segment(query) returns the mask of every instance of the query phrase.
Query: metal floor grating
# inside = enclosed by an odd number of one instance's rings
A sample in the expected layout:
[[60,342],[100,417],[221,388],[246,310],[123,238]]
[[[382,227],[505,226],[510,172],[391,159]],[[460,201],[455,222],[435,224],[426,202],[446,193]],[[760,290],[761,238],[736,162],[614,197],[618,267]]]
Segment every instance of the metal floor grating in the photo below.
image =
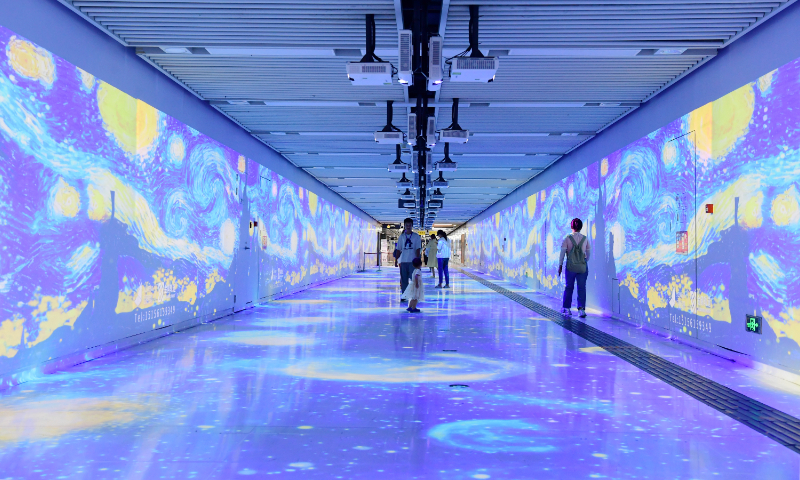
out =
[[690,396],[800,454],[800,419],[794,417],[760,402],[638,347],[621,340],[584,323],[573,319],[467,271],[457,268],[461,273],[552,321],[557,324],[685,393]]

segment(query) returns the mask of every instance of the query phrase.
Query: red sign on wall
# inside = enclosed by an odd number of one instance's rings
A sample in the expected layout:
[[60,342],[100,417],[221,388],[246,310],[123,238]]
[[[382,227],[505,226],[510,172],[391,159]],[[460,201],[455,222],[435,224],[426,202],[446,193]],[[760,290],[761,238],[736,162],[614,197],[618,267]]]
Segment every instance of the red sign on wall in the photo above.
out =
[[688,239],[689,241],[688,231],[678,231],[676,239],[676,253],[681,254],[688,254]]

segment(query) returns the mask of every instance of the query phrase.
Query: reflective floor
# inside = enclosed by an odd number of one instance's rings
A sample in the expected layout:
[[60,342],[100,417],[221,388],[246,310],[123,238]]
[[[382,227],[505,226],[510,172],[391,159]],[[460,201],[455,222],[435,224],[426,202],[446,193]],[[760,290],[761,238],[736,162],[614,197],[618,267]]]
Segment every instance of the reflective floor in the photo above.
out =
[[[800,479],[800,456],[626,363],[465,276],[453,274],[451,290],[435,290],[430,278],[421,314],[407,314],[399,303],[398,270],[390,269],[362,273],[16,387],[0,395],[0,478],[138,479],[163,478],[259,478],[271,475],[308,478],[555,479],[600,478],[705,478]],[[780,402],[793,397],[792,389],[777,381],[757,386],[766,396],[773,387]],[[708,368],[719,376],[722,364]],[[597,327],[607,319],[589,319]]]

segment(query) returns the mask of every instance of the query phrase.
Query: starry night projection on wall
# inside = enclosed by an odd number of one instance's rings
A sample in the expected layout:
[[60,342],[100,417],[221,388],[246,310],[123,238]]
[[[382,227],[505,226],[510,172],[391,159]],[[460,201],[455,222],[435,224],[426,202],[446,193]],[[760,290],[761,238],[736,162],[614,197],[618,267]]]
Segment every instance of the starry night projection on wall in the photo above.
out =
[[[271,268],[265,290],[271,295],[357,270],[363,251],[374,251],[377,227],[357,218],[205,135],[0,26],[0,373],[17,372],[1,380],[9,382],[20,370],[57,357],[192,318],[217,316],[233,308],[237,259],[241,262],[242,228],[251,212],[265,219],[258,228],[266,254],[258,260]],[[268,177],[266,191],[259,190],[259,178]]]
[[[467,233],[466,264],[557,296],[564,288],[557,275],[559,248],[573,217],[582,218],[596,255],[589,262],[588,305],[640,324],[651,324],[676,334],[690,336],[753,356],[757,360],[800,372],[800,276],[800,260],[796,254],[800,239],[800,59],[775,70],[717,100],[699,108],[576,173],[479,222],[468,225],[456,234]],[[760,337],[746,334],[746,314],[764,316],[764,332]]]

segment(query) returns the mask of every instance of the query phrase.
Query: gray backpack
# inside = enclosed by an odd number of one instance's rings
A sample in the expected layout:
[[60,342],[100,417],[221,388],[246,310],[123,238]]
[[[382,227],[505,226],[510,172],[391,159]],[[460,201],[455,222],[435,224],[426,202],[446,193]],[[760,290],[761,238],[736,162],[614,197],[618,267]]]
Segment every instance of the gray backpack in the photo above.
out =
[[585,255],[581,247],[587,237],[582,238],[578,244],[570,234],[568,237],[572,243],[573,247],[567,254],[567,262],[566,266],[567,270],[573,273],[584,273],[587,271],[587,267]]

